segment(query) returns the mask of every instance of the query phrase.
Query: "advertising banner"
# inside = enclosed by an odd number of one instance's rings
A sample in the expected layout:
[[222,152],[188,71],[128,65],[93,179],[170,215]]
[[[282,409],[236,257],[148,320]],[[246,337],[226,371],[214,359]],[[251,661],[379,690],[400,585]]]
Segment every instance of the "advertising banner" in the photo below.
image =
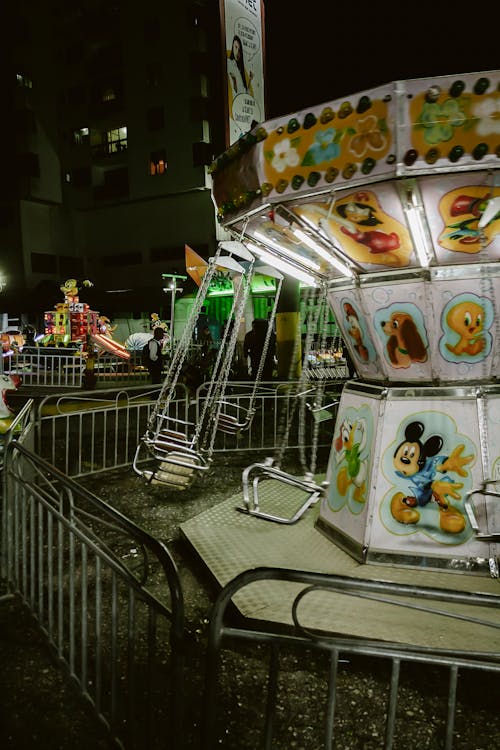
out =
[[220,0],[223,29],[223,42],[227,100],[227,146],[231,145],[241,136],[265,119],[264,92],[264,62],[263,58],[264,40],[263,0]]

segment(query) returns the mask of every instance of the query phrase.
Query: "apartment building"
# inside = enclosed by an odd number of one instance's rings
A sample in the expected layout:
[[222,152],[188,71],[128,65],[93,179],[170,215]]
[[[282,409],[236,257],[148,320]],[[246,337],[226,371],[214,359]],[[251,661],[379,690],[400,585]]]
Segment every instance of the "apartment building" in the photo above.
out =
[[213,253],[221,230],[217,224],[207,166],[225,147],[218,3],[207,0],[146,0],[140,3],[129,0],[49,0],[42,2],[19,0],[10,11],[8,80],[4,100],[13,117],[6,119],[8,150],[0,199],[0,269],[4,285],[1,306],[32,315],[51,307],[58,299],[58,286],[67,278],[90,279],[94,285],[88,293],[94,306],[109,315],[136,314],[170,304],[163,291],[165,273],[185,273],[184,250],[185,242],[206,258]]

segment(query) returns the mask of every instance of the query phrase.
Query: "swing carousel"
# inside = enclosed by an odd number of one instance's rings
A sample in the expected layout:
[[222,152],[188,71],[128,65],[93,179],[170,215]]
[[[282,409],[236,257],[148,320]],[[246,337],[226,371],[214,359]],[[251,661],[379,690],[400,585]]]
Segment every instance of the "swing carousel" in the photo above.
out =
[[[322,294],[334,315],[358,376],[345,383],[331,431],[331,447],[326,478],[316,478],[314,464],[300,478],[286,473],[274,459],[247,468],[243,473],[242,521],[269,528],[275,522],[290,535],[310,515],[309,508],[318,503],[313,527],[291,567],[303,567],[307,544],[331,545],[360,565],[462,574],[498,579],[498,543],[500,539],[500,391],[497,380],[500,354],[500,268],[500,146],[499,107],[500,71],[483,72],[394,82],[258,125],[212,163],[213,195],[221,224],[233,235],[235,246]],[[298,488],[305,494],[295,516],[261,510],[259,501],[263,477],[282,484],[282,496]],[[297,383],[296,409],[324,410],[324,393],[308,393],[305,378]],[[195,520],[182,529],[203,555],[203,542]],[[210,423],[220,426],[224,378]]]
[[[256,257],[239,242],[221,242],[215,255],[211,258],[202,278],[189,319],[173,355],[156,404],[149,418],[146,431],[137,447],[133,464],[134,471],[152,484],[162,484],[172,490],[186,490],[210,468],[217,433],[236,435],[250,429],[255,411],[255,402],[261,386],[262,372],[271,337],[283,279],[282,273],[255,261]],[[191,421],[180,418],[175,407],[177,390],[193,338],[194,331],[211,283],[217,270],[225,270],[232,278],[235,291],[232,305],[201,407],[201,413]],[[269,317],[265,339],[258,369],[250,395],[229,400],[226,396],[227,385],[235,354],[239,326],[244,317],[245,306],[249,297],[253,275],[257,271],[275,277],[277,286],[273,308]]]

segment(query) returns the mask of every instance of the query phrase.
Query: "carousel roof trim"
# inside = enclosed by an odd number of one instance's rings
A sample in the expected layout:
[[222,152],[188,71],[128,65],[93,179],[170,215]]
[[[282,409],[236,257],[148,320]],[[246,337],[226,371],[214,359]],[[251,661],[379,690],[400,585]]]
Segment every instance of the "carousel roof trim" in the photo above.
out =
[[[500,199],[498,114],[500,110],[500,70],[397,81],[262,123],[244,135],[210,166],[213,182],[212,193],[219,221],[244,248],[250,243],[266,252],[269,259],[278,258],[320,281],[343,276],[356,279],[359,275],[401,268],[425,268],[442,263],[479,262],[497,260],[500,252],[483,252],[500,232]],[[447,191],[451,194],[462,186],[471,200],[470,212],[458,193],[448,216],[439,218],[448,231],[448,237],[437,237],[438,215],[432,205]],[[453,250],[448,261],[441,249]]]

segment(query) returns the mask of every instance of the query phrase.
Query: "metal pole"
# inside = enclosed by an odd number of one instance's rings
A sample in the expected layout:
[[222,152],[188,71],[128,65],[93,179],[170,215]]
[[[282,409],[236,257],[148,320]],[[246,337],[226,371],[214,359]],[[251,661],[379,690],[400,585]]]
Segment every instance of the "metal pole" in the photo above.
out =
[[169,281],[168,285],[162,289],[166,292],[170,292],[172,296],[171,299],[170,328],[170,353],[173,354],[174,340],[175,303],[176,293],[184,290],[177,286],[177,279],[186,280],[188,276],[176,274],[162,274],[162,279],[168,279]]
[[175,308],[175,299],[177,288],[177,282],[175,276],[172,281],[170,286],[171,296],[171,304],[170,327],[170,348],[171,356],[173,355],[174,339],[174,330]]

